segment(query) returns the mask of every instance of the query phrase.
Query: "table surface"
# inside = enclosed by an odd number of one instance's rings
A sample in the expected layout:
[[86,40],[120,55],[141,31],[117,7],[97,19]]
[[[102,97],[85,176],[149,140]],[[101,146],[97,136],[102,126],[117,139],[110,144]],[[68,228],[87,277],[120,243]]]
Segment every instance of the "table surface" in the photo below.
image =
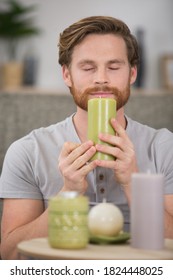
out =
[[88,244],[87,248],[81,249],[71,250],[65,249],[57,249],[51,248],[48,242],[48,238],[38,238],[33,240],[24,241],[18,244],[18,249],[19,257],[25,257],[29,259],[44,259],[48,260],[52,259],[71,260],[115,260],[115,259],[119,260],[142,259],[149,259],[147,260],[153,259],[157,260],[158,259],[164,260],[173,259],[173,239],[165,239],[165,248],[162,250],[153,251],[149,250],[144,250],[132,248],[129,243],[112,245],[113,244],[106,245]]

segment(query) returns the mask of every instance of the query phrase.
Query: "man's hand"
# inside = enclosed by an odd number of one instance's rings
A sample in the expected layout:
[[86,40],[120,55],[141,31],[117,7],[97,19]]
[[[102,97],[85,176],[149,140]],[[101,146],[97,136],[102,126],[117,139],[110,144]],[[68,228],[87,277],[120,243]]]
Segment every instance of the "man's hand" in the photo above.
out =
[[135,153],[133,145],[126,132],[124,128],[114,119],[112,119],[111,122],[112,126],[116,132],[116,135],[114,136],[106,134],[100,134],[99,136],[100,140],[101,140],[112,145],[113,146],[109,146],[97,144],[96,147],[97,151],[107,153],[114,156],[116,160],[112,161],[101,161],[97,162],[97,165],[104,167],[113,169],[115,174],[116,180],[125,188],[130,186],[132,172],[138,172]]
[[93,161],[89,162],[90,158],[95,154],[96,150],[92,141],[88,141],[82,144],[79,144],[68,142],[65,143],[62,149],[61,153],[59,157],[59,164],[58,166],[61,173],[64,179],[64,185],[62,191],[77,191],[82,194],[86,192],[87,186],[86,175],[96,167],[96,161]]

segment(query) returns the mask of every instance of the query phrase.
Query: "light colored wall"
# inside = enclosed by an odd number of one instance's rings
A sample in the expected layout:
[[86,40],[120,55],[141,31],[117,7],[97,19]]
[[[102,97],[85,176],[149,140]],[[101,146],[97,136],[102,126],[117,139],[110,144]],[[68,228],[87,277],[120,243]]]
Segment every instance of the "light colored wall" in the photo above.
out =
[[37,84],[39,87],[62,90],[66,89],[61,77],[61,70],[58,64],[58,55],[57,46],[58,34],[69,25],[80,18],[93,15],[110,15],[121,19],[127,23],[132,31],[135,32],[138,27],[144,28],[145,32],[146,65],[147,71],[145,84],[147,88],[157,88],[160,86],[159,65],[159,59],[162,54],[167,53],[173,53],[173,0],[82,0],[21,0],[19,1],[27,5],[34,4],[38,4],[38,10],[34,13],[35,23],[43,29],[43,32],[41,36],[26,41],[20,48],[22,55],[26,52],[27,48],[35,54],[36,54],[39,59],[39,70],[37,80]]

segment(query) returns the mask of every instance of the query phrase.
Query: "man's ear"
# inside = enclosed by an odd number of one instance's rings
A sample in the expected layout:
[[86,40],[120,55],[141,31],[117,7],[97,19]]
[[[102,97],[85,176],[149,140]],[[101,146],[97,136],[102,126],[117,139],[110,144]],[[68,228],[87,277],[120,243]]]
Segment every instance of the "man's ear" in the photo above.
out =
[[65,83],[68,87],[71,87],[72,85],[71,76],[69,68],[68,69],[67,65],[63,65],[62,68],[62,73],[63,79]]
[[130,77],[130,82],[131,86],[136,80],[137,76],[137,66],[135,66],[131,67],[131,68],[130,72],[131,70]]

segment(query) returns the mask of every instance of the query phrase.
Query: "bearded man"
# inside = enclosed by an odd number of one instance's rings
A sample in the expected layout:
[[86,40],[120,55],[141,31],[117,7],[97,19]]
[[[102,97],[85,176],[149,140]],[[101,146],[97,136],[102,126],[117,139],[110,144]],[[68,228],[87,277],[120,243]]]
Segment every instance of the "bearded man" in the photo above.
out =
[[[88,196],[91,207],[104,199],[108,202],[116,204],[121,210],[124,216],[124,230],[129,231],[130,226],[131,182],[131,175],[135,172],[145,172],[149,170],[153,173],[162,173],[165,177],[165,186],[164,190],[165,200],[165,237],[173,237],[173,134],[166,129],[156,130],[133,121],[124,114],[124,106],[128,100],[130,93],[130,87],[136,80],[139,55],[137,42],[125,23],[115,18],[100,16],[96,16],[83,19],[71,25],[60,34],[59,47],[59,62],[62,67],[63,78],[71,93],[77,106],[76,112],[65,120],[49,127],[35,130],[28,135],[12,144],[8,150],[4,163],[0,184],[0,196],[4,201],[2,224],[2,258],[9,259],[17,258],[16,246],[20,241],[38,237],[44,237],[48,235],[48,199],[63,191],[76,191],[81,194]],[[117,105],[116,119],[111,119],[111,124],[116,133],[114,136],[101,133],[99,139],[112,145],[95,144],[87,138],[87,108],[88,100],[96,97],[116,99]],[[90,160],[97,151],[112,155],[116,160]]]

